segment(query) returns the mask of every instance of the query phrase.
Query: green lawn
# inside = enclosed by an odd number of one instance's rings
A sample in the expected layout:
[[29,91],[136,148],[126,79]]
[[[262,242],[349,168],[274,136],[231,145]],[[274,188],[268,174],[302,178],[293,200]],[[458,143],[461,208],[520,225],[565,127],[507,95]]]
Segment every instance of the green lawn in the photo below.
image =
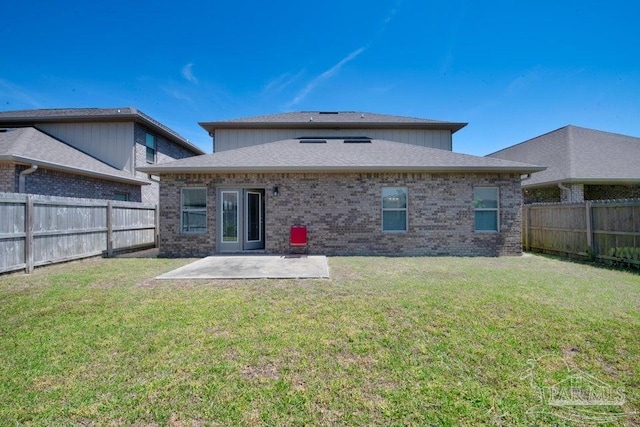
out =
[[[584,413],[575,414],[575,410],[595,410],[611,415],[608,425],[640,425],[640,275],[536,256],[517,258],[329,258],[330,280],[278,280],[159,282],[152,277],[186,264],[188,260],[146,259],[93,259],[37,269],[33,275],[13,274],[0,277],[0,425],[160,425],[183,426],[234,425],[586,425]],[[543,397],[568,378],[579,378],[619,398],[617,404],[551,407]]]

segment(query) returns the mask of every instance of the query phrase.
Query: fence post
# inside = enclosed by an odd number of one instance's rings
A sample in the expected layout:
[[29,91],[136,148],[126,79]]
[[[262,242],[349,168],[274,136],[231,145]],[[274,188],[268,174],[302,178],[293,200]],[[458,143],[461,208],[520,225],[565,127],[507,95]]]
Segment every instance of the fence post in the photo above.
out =
[[157,248],[159,247],[159,204],[155,204],[154,215],[154,247]]
[[34,205],[32,196],[27,194],[25,202],[25,251],[24,255],[25,259],[25,272],[28,274],[32,273],[34,268],[33,255],[33,247],[34,243],[33,238],[33,224],[34,220],[33,209]]
[[107,257],[112,257],[113,255],[113,211],[112,202],[108,200],[107,205],[107,235]]
[[526,213],[525,216],[525,250],[530,252],[531,248],[531,206],[526,206],[524,212]]
[[594,245],[593,247],[592,212],[592,201],[586,201],[585,204],[586,223],[587,243],[588,248],[587,250],[592,256],[596,256]]

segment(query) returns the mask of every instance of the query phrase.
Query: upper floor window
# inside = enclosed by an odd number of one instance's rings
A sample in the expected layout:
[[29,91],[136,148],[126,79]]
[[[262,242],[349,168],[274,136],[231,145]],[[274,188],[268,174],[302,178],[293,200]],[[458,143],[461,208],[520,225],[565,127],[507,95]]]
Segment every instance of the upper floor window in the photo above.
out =
[[475,187],[473,196],[474,211],[475,231],[480,232],[495,232],[499,231],[499,191],[498,187]]
[[146,133],[145,137],[146,151],[146,158],[147,162],[151,163],[155,163],[156,159],[156,138],[153,134]]
[[407,189],[400,187],[386,187],[382,189],[382,230],[388,232],[406,232],[408,228],[407,201]]

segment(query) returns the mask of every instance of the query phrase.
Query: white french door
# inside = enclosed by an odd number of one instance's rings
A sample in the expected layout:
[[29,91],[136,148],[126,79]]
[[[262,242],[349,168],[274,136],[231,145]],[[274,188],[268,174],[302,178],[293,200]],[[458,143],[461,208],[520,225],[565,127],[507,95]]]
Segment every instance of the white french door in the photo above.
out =
[[219,252],[226,252],[264,249],[264,190],[256,189],[220,189],[218,193],[219,207],[217,242]]

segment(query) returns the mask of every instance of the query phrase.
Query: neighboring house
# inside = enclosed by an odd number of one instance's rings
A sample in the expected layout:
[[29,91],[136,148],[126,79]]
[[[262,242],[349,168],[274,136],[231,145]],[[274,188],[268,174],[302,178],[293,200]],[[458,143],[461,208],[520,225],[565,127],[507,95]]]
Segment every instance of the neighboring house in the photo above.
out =
[[585,200],[640,198],[640,138],[606,132],[569,125],[488,155],[488,157],[537,164],[547,166],[545,171],[536,173],[522,183],[525,203],[548,202],[581,202]]
[[158,203],[158,182],[150,179],[147,174],[135,171],[138,166],[165,162],[205,153],[174,131],[134,108],[75,108],[71,109],[48,109],[9,111],[0,111],[0,192],[22,192],[58,196],[139,201],[150,203]]
[[215,139],[216,153],[139,168],[140,171],[160,175],[160,251],[162,256],[197,256],[228,252],[261,251],[265,253],[289,253],[291,226],[307,226],[308,253],[387,255],[515,255],[521,253],[521,176],[544,169],[533,165],[455,153],[451,152],[451,135],[466,124],[349,112],[303,112],[201,124]]

